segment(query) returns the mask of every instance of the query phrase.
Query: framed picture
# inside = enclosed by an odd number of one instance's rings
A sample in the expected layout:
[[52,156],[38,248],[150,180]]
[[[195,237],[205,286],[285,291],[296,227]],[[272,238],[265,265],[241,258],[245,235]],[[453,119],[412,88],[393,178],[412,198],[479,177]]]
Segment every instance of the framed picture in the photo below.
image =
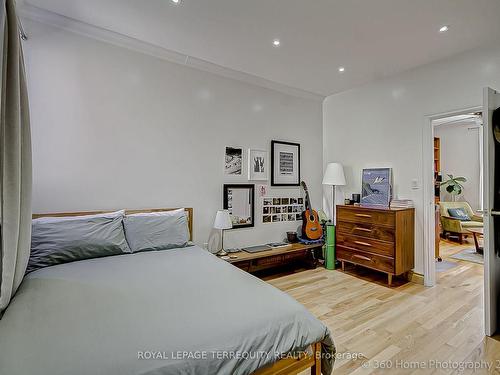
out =
[[362,187],[361,206],[376,206],[389,207],[392,193],[392,168],[373,168],[371,169],[363,169],[362,174]]
[[254,185],[250,184],[224,184],[223,189],[223,208],[229,211],[232,221],[233,229],[249,227],[254,227]]
[[266,150],[248,149],[248,180],[268,180],[268,154]]
[[271,143],[271,186],[300,186],[300,144],[288,142],[276,141],[274,139]]
[[224,174],[234,176],[242,176],[243,156],[243,150],[241,147],[237,147],[225,146],[225,167]]

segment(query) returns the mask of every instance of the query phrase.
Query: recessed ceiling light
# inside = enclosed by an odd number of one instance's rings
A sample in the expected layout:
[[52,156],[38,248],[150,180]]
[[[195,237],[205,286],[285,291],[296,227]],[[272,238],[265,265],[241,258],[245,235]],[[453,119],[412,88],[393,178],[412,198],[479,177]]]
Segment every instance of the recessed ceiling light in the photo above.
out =
[[275,39],[273,40],[273,44],[275,47],[279,47],[280,45],[280,41],[279,39]]
[[338,70],[341,74],[342,73],[345,71],[345,67],[341,66],[338,68]]
[[441,27],[440,27],[439,31],[440,33],[444,33],[448,31],[449,30],[449,26],[445,25]]
[[175,4],[179,4],[180,2],[180,0],[171,0],[171,2]]

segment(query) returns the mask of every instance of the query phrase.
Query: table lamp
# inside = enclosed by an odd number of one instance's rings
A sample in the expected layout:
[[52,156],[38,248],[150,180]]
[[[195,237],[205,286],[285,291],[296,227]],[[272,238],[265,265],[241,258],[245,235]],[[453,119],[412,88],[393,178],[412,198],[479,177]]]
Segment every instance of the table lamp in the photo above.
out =
[[335,192],[336,186],[346,186],[346,181],[343,169],[343,166],[339,163],[328,163],[327,167],[324,175],[322,185],[332,185],[332,204],[333,208],[332,215],[332,222],[335,226]]
[[214,228],[220,230],[221,230],[221,250],[216,254],[219,256],[223,256],[227,255],[227,253],[224,249],[224,230],[233,228],[232,227],[232,223],[230,215],[228,210],[218,210],[216,216],[214,224]]

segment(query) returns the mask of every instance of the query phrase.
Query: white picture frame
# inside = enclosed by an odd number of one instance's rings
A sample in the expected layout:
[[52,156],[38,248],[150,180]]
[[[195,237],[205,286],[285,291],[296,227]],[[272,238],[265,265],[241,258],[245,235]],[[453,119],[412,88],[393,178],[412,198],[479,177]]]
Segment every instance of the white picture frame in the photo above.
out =
[[268,153],[266,150],[256,149],[248,149],[248,180],[253,181],[267,181],[269,173],[269,166]]

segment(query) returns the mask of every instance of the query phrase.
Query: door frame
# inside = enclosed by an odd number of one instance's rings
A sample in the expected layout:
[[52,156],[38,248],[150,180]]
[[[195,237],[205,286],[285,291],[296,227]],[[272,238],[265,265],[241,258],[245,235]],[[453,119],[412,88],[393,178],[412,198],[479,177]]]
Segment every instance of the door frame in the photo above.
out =
[[424,285],[430,287],[436,285],[435,243],[435,227],[434,178],[434,162],[433,158],[434,152],[434,130],[433,121],[438,119],[475,112],[483,112],[483,106],[478,105],[467,108],[434,114],[426,115],[423,130],[423,210],[424,258]]

